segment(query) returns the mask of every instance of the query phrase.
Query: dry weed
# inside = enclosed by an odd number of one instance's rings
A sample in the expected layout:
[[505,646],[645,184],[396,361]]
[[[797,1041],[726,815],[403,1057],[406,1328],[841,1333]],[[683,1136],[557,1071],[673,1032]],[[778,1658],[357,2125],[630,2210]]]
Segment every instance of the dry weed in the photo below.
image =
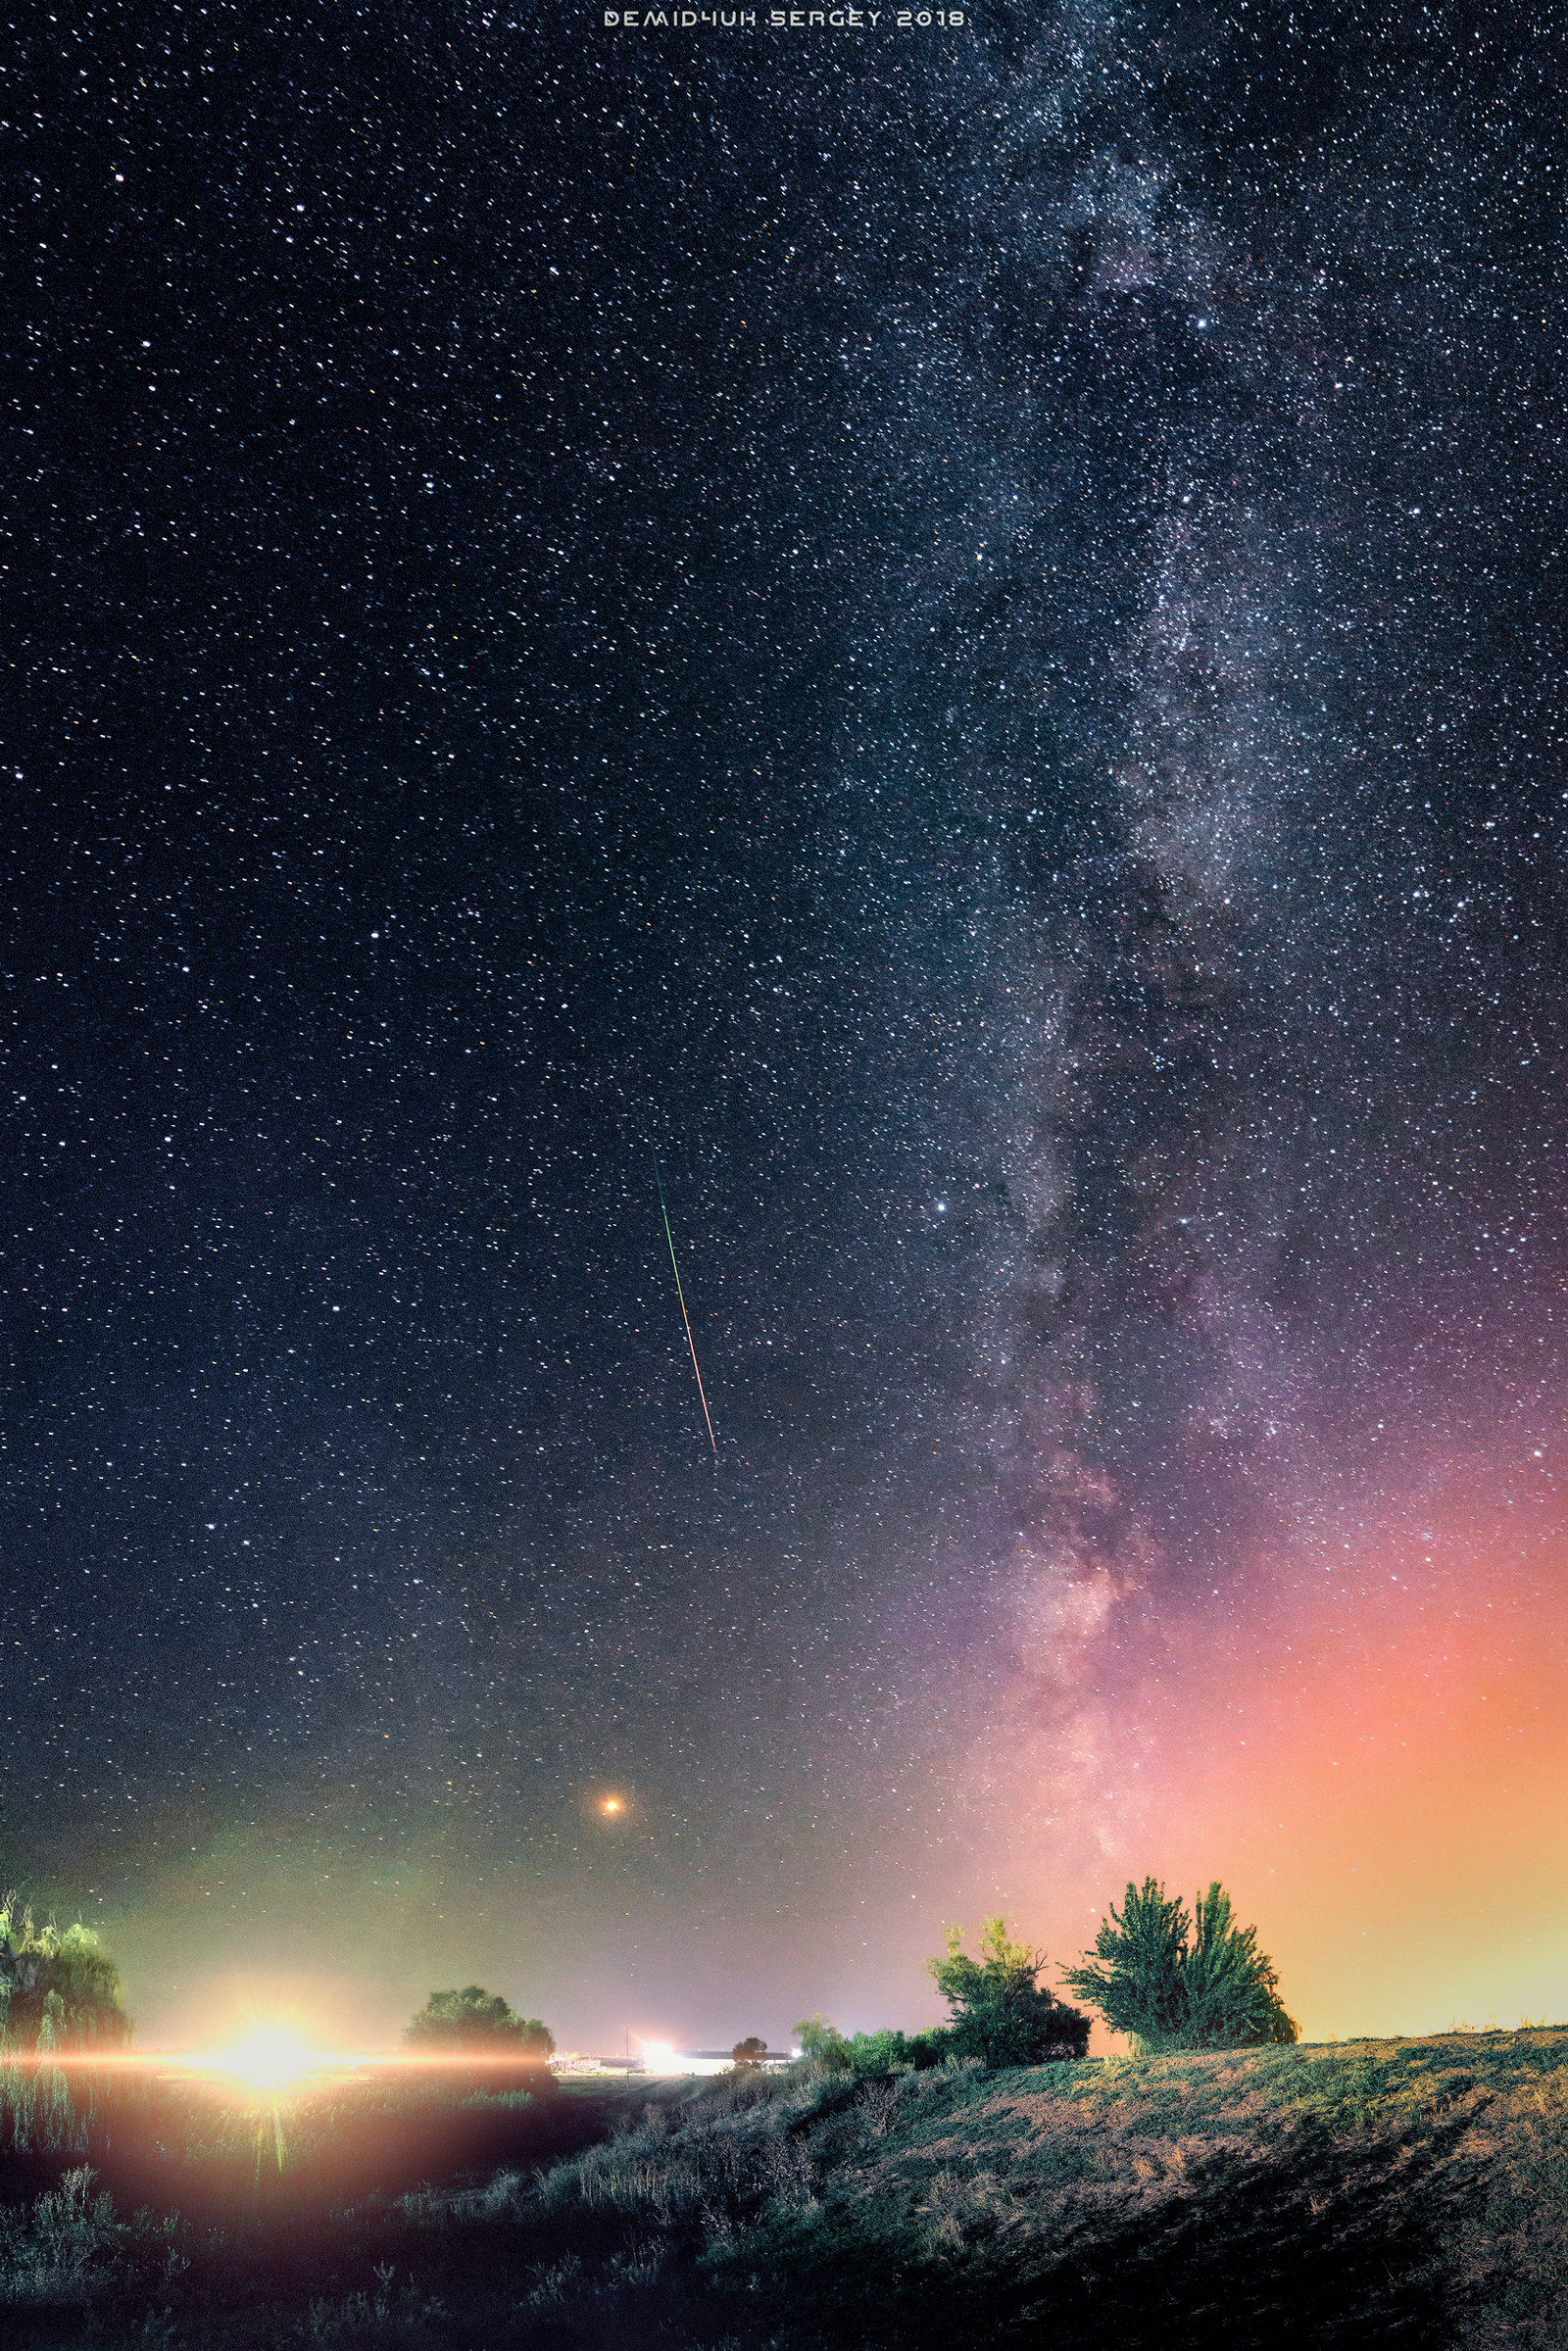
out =
[[884,2138],[891,2132],[899,2105],[899,2088],[896,2082],[875,2082],[867,2088],[858,2101],[858,2109],[869,2134]]

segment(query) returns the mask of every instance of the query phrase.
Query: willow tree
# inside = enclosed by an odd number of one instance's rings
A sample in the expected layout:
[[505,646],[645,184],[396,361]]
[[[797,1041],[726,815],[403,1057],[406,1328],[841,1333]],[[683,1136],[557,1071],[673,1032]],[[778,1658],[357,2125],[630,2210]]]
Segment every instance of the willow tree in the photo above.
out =
[[29,1909],[10,1896],[0,1899],[0,2037],[21,2048],[121,2049],[129,2040],[132,2025],[124,2010],[121,1978],[115,1963],[101,1950],[96,1933],[78,1922],[60,1932],[52,1921],[37,1927]]

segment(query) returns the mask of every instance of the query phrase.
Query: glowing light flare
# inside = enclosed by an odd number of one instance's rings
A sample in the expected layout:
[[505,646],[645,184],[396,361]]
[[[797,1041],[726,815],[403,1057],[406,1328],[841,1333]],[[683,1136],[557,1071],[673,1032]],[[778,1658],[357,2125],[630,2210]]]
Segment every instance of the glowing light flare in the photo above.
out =
[[602,1800],[601,1810],[608,1815],[617,1814],[622,1808],[620,1800],[614,1797],[608,1797]]
[[202,2070],[233,2077],[262,2091],[274,2092],[318,2071],[329,2060],[323,2052],[313,2049],[293,2028],[282,2024],[257,2025],[228,2047],[206,2055],[197,2061]]
[[[223,2047],[190,2050],[66,2047],[44,2051],[13,2048],[6,2053],[6,2067],[15,2072],[80,2074],[95,2077],[108,2073],[138,2074],[161,2080],[204,2078],[217,2089],[227,2083],[269,2098],[308,2083],[314,2089],[343,2081],[404,2075],[466,2074],[474,2068],[474,2053],[459,2048],[429,2050],[328,2050],[285,2028],[264,2027]],[[537,2076],[543,2062],[535,2053],[486,2050],[481,2061],[486,2072],[515,2072],[524,2082]]]

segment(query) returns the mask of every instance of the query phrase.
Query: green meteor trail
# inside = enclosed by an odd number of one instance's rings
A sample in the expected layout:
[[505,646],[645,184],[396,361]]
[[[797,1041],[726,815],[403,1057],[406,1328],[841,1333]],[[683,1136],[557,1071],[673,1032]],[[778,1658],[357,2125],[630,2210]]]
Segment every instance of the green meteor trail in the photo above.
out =
[[666,1205],[656,1158],[655,1165],[656,1181],[679,1301],[700,1396],[715,1460],[716,1456],[716,1443],[697,1357],[676,1260]]

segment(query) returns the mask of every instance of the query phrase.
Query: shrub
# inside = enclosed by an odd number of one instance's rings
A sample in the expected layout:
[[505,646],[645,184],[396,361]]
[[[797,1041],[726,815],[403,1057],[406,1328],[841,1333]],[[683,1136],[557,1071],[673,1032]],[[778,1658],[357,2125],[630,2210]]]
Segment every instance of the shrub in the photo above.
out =
[[910,2042],[902,2030],[880,2029],[875,2032],[855,2033],[843,2044],[851,2066],[857,2074],[886,2074],[911,2065]]
[[856,2075],[863,2076],[885,2075],[909,2069],[926,2070],[942,2064],[953,2051],[953,2029],[937,2026],[913,2034],[888,2028],[858,2033],[840,2042],[839,2052]]
[[899,2084],[889,2079],[871,2082],[859,2101],[859,2114],[864,2127],[873,2137],[886,2137],[893,2129],[899,2106]]
[[951,2029],[946,2027],[931,2027],[909,2037],[907,2044],[910,2062],[917,2072],[925,2072],[941,2067],[950,2053],[952,2040]]
[[446,2308],[438,2298],[424,2295],[412,2279],[400,2293],[392,2267],[388,2264],[375,2267],[376,2290],[351,2293],[339,2301],[313,2298],[305,2327],[296,2330],[296,2338],[308,2343],[336,2347],[336,2351],[382,2351],[382,2346],[408,2346],[411,2351],[448,2338]]
[[984,1921],[979,1961],[961,1952],[961,1930],[949,1930],[947,1955],[928,1961],[928,1970],[954,2012],[943,2056],[977,2060],[988,2067],[1031,2066],[1061,2058],[1082,2058],[1088,2049],[1089,2019],[1060,2003],[1037,1983],[1046,1955],[1007,1938],[1001,1916]]
[[105,2268],[130,2232],[115,2219],[110,2195],[91,2196],[92,2172],[84,2166],[65,2173],[58,2189],[42,2194],[30,2208],[0,2207],[0,2300],[40,2302],[66,2302],[87,2300]]

